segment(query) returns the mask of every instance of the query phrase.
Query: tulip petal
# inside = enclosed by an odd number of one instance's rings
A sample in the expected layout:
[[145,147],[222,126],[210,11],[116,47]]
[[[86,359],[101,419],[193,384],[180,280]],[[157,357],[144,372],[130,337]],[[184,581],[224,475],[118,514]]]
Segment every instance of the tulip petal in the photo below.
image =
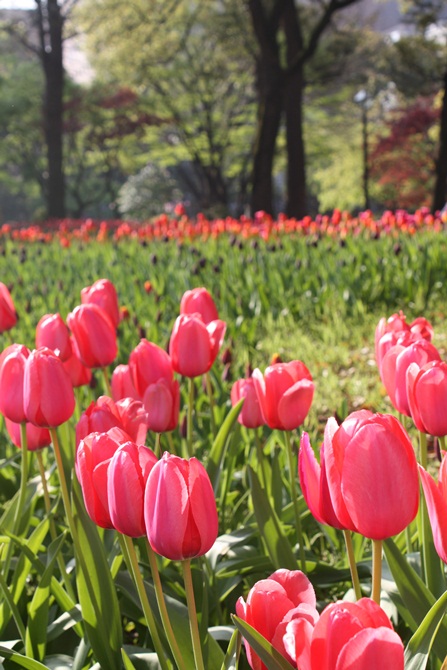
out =
[[307,433],[303,432],[301,439],[298,461],[300,483],[302,492],[307,505],[315,518],[318,522],[323,524],[327,523],[323,517],[320,510],[320,488],[321,470],[310,443],[309,437]]
[[435,481],[430,474],[426,472],[422,466],[419,466],[419,471],[426,501],[430,524],[432,528],[434,545],[439,556],[444,563],[447,563],[447,501],[443,496]]
[[307,379],[302,379],[287,390],[283,395],[279,401],[277,410],[279,419],[283,430],[292,430],[301,425],[309,412],[312,403],[314,392],[314,383]]
[[375,629],[365,629],[356,634],[352,639],[347,642],[341,651],[334,670],[376,670],[379,668],[388,668],[394,670],[404,670],[404,649],[403,644],[398,634],[388,628],[379,628]]

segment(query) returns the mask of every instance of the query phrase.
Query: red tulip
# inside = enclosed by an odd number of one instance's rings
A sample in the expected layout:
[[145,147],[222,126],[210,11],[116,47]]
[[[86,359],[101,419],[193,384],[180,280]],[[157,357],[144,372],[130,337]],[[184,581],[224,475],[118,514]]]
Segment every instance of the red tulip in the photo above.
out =
[[182,297],[180,305],[180,314],[185,314],[190,315],[196,313],[200,314],[203,321],[206,324],[219,319],[217,308],[212,297],[206,288],[201,287],[186,291]]
[[[393,631],[391,622],[383,610],[375,602],[368,598],[363,598],[355,603],[341,601],[328,605],[322,613],[313,630],[310,651],[311,662],[308,670],[375,670],[380,667],[395,670],[404,670],[404,648],[400,637]],[[293,640],[293,621],[287,633]],[[286,646],[288,649],[291,639],[286,639]]]
[[8,289],[4,283],[0,282],[0,333],[10,330],[17,322],[17,315],[12,298]]
[[72,352],[70,357],[66,360],[63,363],[65,369],[69,375],[73,386],[75,388],[89,384],[92,378],[92,374],[91,369],[85,366],[79,358],[77,354],[76,347],[74,344],[72,335],[70,338],[72,345]]
[[209,371],[217,356],[225,335],[226,325],[223,321],[215,320],[206,325],[198,314],[180,315],[175,322],[170,341],[169,350],[174,370],[184,376],[192,378],[203,374]]
[[76,474],[81,485],[86,510],[92,520],[102,528],[114,528],[110,515],[108,502],[107,479],[107,474],[110,461],[120,445],[127,441],[128,436],[120,429],[112,428],[109,432],[95,432],[91,433],[81,440],[77,448],[75,463]]
[[414,423],[419,431],[440,437],[447,435],[447,415],[445,410],[447,399],[447,363],[436,359],[420,367],[416,363],[412,363],[407,370],[407,391],[409,407]]
[[117,345],[115,328],[105,311],[96,305],[88,303],[78,306],[67,317],[67,323],[74,337],[76,353],[85,366],[92,368],[104,367],[113,362],[117,355]]
[[129,356],[129,367],[132,380],[137,393],[142,398],[148,386],[155,383],[161,379],[165,379],[170,383],[173,379],[173,372],[172,363],[170,358],[166,351],[157,345],[143,338]]
[[238,417],[238,422],[248,428],[256,428],[264,424],[264,422],[258,398],[256,392],[254,379],[250,378],[237,380],[233,385],[231,391],[231,398],[232,406],[234,406],[243,398],[245,399],[240,413]]
[[81,304],[95,304],[106,312],[115,328],[117,327],[121,319],[121,317],[116,289],[113,283],[107,279],[101,279],[94,282],[92,286],[86,287],[81,290]]
[[111,381],[112,393],[112,397],[114,401],[129,397],[138,400],[142,400],[135,388],[132,377],[129,365],[121,364],[113,370]]
[[418,509],[419,493],[416,458],[410,439],[399,421],[391,415],[373,414],[364,410],[350,415],[324,444],[324,455],[328,488],[335,515],[344,527],[357,532],[372,540],[382,540],[403,531],[415,517]]
[[76,426],[76,445],[91,432],[105,432],[114,427],[122,429],[127,435],[127,440],[135,441],[138,444],[144,444],[147,432],[146,415],[142,402],[128,398],[115,402],[108,396],[100,396],[96,401],[92,402],[88,408],[82,414]]
[[55,314],[47,314],[40,319],[36,328],[36,348],[46,347],[53,351],[63,361],[69,359],[72,354],[72,349],[69,331],[67,326],[58,312]]
[[25,363],[30,353],[28,348],[23,345],[17,344],[13,344],[6,348],[2,353],[0,357],[0,412],[11,421],[19,424],[26,421],[23,398],[23,388]]
[[[303,644],[302,656],[309,658],[310,640],[313,628],[318,618],[315,593],[311,583],[304,573],[298,570],[294,571],[279,569],[268,578],[257,582],[250,591],[245,602],[241,596],[236,602],[236,615],[254,628],[270,642],[287,660],[292,661],[291,657],[284,644],[284,638],[288,624],[292,621],[297,622],[306,638],[306,643]],[[266,670],[266,666],[245,641],[245,647],[248,661],[252,670]]]
[[157,461],[155,454],[147,446],[138,446],[132,442],[126,442],[119,447],[113,456],[108,467],[107,480],[108,507],[111,520],[115,529],[121,533],[133,537],[139,537],[145,535],[144,509],[144,496],[145,486],[150,472]]
[[169,382],[164,379],[161,379],[155,383],[148,386],[145,392],[143,401],[144,407],[147,413],[147,426],[149,430],[159,433],[173,430],[178,425],[180,402],[180,391],[179,384],[176,380]]
[[147,481],[145,496],[145,520],[147,536],[154,551],[163,556],[172,560],[184,560],[205,554],[216,541],[218,530],[218,522],[217,509],[211,482],[203,465],[194,457],[188,461],[166,452],[153,468]]
[[75,405],[75,399],[73,389],[69,375],[65,370],[62,361],[50,350],[44,347],[31,352],[25,363],[23,389],[23,403],[26,419],[35,425],[43,427],[55,427],[62,424],[72,416]]
[[300,361],[294,361],[287,363],[277,363],[267,367],[264,376],[258,368],[252,374],[264,421],[271,429],[292,430],[302,424],[308,413],[313,399],[314,387],[311,374],[305,365]]
[[438,476],[438,484],[433,478],[422,466],[419,466],[419,470],[427,506],[428,513],[433,534],[433,539],[436,551],[443,562],[447,564],[447,460],[445,457],[440,466]]
[[[49,429],[36,426],[26,421],[26,429],[27,449],[30,451],[34,451],[50,445],[52,441]],[[20,424],[12,422],[9,418],[5,418],[5,422],[7,430],[13,444],[19,448],[21,448],[21,428]]]
[[381,363],[381,377],[388,394],[393,405],[398,412],[407,416],[411,416],[411,412],[408,400],[407,393],[406,373],[411,363],[417,363],[420,368],[430,361],[441,360],[439,353],[435,346],[426,340],[422,339],[405,346],[397,344],[389,349],[384,356]]

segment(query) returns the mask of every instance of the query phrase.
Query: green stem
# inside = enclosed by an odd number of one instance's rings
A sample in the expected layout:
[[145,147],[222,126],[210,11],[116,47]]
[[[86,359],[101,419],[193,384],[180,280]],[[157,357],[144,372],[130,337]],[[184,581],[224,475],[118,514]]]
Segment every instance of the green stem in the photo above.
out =
[[171,623],[165,601],[159,572],[155,553],[147,540],[147,552],[159,610],[165,633],[169,643],[174,658],[179,670],[187,670],[176,639]]
[[139,567],[138,560],[133,543],[132,538],[123,534],[119,534],[119,539],[122,552],[129,570],[133,577],[139,596],[147,624],[161,668],[164,670],[169,670],[169,666],[164,651],[158,632],[154,616],[152,612]]
[[187,428],[187,449],[188,457],[193,457],[193,415],[194,393],[194,379],[190,377],[189,382],[189,396],[188,405]]
[[191,634],[196,670],[205,670],[204,665],[197,616],[192,579],[191,564],[191,560],[184,560],[182,563],[182,567],[185,586]]
[[263,446],[260,439],[259,433],[257,429],[255,429],[255,438],[257,454],[259,468],[261,483],[264,489],[267,490],[267,478],[265,468],[265,460],[264,462],[265,456],[263,450]]
[[380,605],[381,584],[382,562],[382,540],[372,540],[373,549],[372,568],[372,588],[371,597],[376,603]]
[[68,489],[58,437],[56,427],[51,427],[49,428],[55,455],[59,478],[62,497],[68,524],[74,543],[79,544],[75,527]]
[[110,382],[108,372],[106,367],[102,367],[101,369],[103,376],[104,381],[107,392],[107,393],[111,398],[112,396],[112,391]]
[[343,530],[344,537],[350,569],[352,582],[356,599],[357,600],[362,599],[362,592],[355,559],[353,546],[352,539],[351,531],[347,530]]
[[177,453],[172,436],[172,432],[168,432],[166,433],[169,445],[169,450],[171,454],[177,455]]
[[161,446],[161,435],[160,433],[156,433],[155,436],[155,441],[154,452],[157,458],[160,458]]
[[[23,509],[26,499],[26,492],[28,476],[28,455],[26,429],[26,422],[21,422],[20,427],[21,455],[21,478],[18,498],[13,520],[13,535],[19,535],[19,531],[23,513]],[[9,542],[7,549],[3,569],[3,574],[7,577],[8,574],[13,551],[13,543]]]
[[427,467],[427,437],[425,433],[419,430],[420,459],[420,463],[425,470]]
[[411,532],[410,525],[408,525],[405,530],[407,553],[408,555],[412,553],[412,545]]
[[306,568],[306,564],[300,515],[298,501],[298,497],[295,478],[294,474],[295,472],[290,436],[289,431],[283,431],[285,439],[286,449],[288,460],[290,483],[290,489],[294,511],[295,517],[297,539],[299,546],[301,570],[305,572]]
[[446,450],[446,437],[444,436],[439,436],[438,439],[439,447],[440,445],[441,458],[441,460],[443,456],[443,452],[447,451]]
[[216,437],[216,433],[215,410],[215,405],[212,386],[209,370],[205,375],[206,384],[207,390],[210,406],[210,413],[211,425],[212,433],[214,438]]

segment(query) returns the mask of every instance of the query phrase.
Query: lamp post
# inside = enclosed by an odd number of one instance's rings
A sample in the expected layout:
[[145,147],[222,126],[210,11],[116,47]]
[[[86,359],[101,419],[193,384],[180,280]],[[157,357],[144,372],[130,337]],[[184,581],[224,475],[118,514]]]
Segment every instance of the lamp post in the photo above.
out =
[[362,117],[362,144],[363,166],[363,187],[364,207],[366,211],[370,208],[369,187],[369,177],[368,142],[368,108],[370,107],[371,101],[366,90],[362,89],[354,95],[354,102],[360,106]]

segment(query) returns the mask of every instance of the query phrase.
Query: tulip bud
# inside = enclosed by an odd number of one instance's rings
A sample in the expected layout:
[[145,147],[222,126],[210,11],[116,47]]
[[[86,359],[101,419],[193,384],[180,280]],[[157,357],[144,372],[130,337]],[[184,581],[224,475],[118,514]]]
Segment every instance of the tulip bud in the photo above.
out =
[[165,379],[160,379],[154,384],[149,385],[146,390],[143,401],[144,407],[147,413],[147,425],[148,429],[158,433],[174,430],[178,423],[180,402],[180,393],[179,384],[176,380],[169,382]]
[[81,304],[95,304],[106,312],[115,328],[118,326],[121,317],[116,289],[113,283],[107,279],[99,279],[92,286],[83,288],[81,291]]
[[17,315],[14,304],[9,291],[7,287],[4,283],[0,282],[0,333],[10,330],[17,322]]
[[166,452],[153,468],[147,481],[145,495],[145,520],[147,536],[154,551],[163,556],[172,560],[184,560],[205,554],[216,541],[218,530],[218,522],[217,509],[211,482],[203,465],[194,457],[188,461]]
[[217,356],[225,335],[226,325],[223,321],[218,320],[212,321],[206,325],[197,313],[190,315],[180,315],[175,322],[169,345],[169,350],[174,370],[184,376],[192,378],[203,374],[209,371]]
[[207,324],[218,319],[218,312],[213,299],[209,292],[205,288],[201,287],[186,291],[182,297],[180,305],[180,315],[189,315],[199,313],[204,323]]
[[127,438],[139,444],[143,444],[145,440],[147,431],[146,418],[146,414],[141,401],[136,401],[131,398],[124,399],[115,403],[109,396],[100,396],[96,401],[92,402],[88,408],[82,414],[76,426],[76,445],[91,432],[106,432],[115,427],[119,428],[127,434]]
[[45,347],[51,350],[63,361],[68,360],[72,354],[72,347],[68,328],[59,313],[55,314],[49,314],[44,316],[40,319],[36,328],[36,348]]
[[[27,449],[30,451],[34,451],[50,445],[52,441],[51,435],[48,429],[36,426],[29,422],[26,422],[26,439]],[[20,424],[11,421],[7,418],[5,418],[5,422],[7,430],[13,444],[19,448],[21,448],[21,428]]]
[[23,388],[25,363],[30,353],[26,346],[18,344],[13,344],[6,348],[2,353],[0,357],[0,412],[11,421],[19,424],[26,421],[23,399]]
[[129,397],[140,401],[140,396],[136,390],[133,381],[129,365],[121,364],[113,370],[111,381],[112,393],[112,397],[114,401]]
[[72,344],[72,351],[71,355],[68,359],[63,361],[63,364],[65,369],[69,375],[73,386],[75,388],[86,385],[89,385],[92,379],[92,373],[90,368],[86,367],[78,357],[76,347],[72,336],[69,337]]
[[173,379],[173,370],[171,360],[167,352],[157,345],[144,339],[142,339],[129,356],[129,367],[134,386],[140,397],[143,397],[148,386],[155,383],[160,379],[164,379],[170,383]]
[[74,337],[76,352],[83,364],[89,368],[105,367],[114,361],[118,353],[115,328],[106,313],[101,308],[94,304],[84,304],[77,307],[67,317],[67,323]]
[[256,428],[264,424],[261,410],[255,387],[254,380],[251,378],[237,380],[233,385],[231,392],[231,398],[232,406],[234,406],[243,398],[245,399],[240,413],[238,417],[238,422],[248,428]]

